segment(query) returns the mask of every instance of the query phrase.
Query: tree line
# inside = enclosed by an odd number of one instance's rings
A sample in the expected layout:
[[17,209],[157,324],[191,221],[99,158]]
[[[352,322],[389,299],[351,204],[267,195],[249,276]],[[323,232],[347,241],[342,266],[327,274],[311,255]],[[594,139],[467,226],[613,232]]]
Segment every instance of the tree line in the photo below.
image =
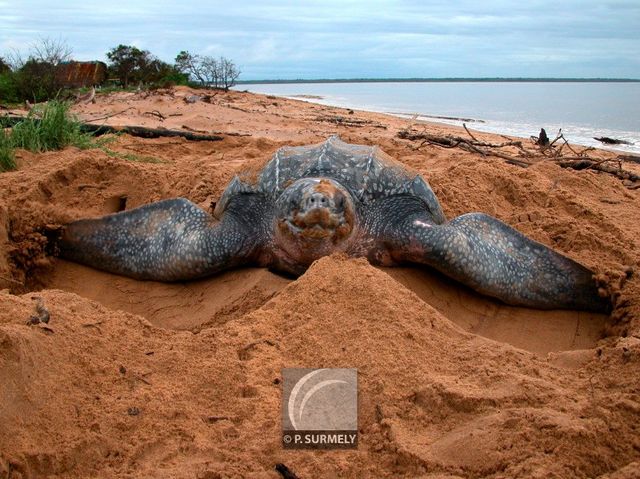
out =
[[[125,88],[144,86],[155,87],[190,84],[227,90],[235,84],[241,72],[232,61],[224,57],[215,58],[211,56],[193,54],[187,51],[180,51],[172,64],[163,61],[149,51],[130,45],[121,44],[107,51],[106,82]],[[62,96],[68,88],[60,74],[61,67],[73,60],[71,48],[65,42],[48,39],[42,39],[33,45],[26,56],[15,51],[4,57],[0,56],[0,102],[41,101]]]

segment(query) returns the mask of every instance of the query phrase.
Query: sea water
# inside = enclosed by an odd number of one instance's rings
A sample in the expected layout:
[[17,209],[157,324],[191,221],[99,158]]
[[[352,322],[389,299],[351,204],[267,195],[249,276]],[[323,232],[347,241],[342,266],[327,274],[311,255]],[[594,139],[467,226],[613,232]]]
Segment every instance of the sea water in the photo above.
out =
[[[463,122],[471,129],[527,138],[538,134],[544,128],[552,140],[560,129],[570,143],[618,150],[629,153],[640,153],[640,83],[600,82],[359,82],[346,83],[306,83],[252,84],[238,85],[236,89],[280,96],[292,97],[328,105],[394,114],[461,126]],[[627,141],[632,145],[607,146],[593,139],[602,136]]]

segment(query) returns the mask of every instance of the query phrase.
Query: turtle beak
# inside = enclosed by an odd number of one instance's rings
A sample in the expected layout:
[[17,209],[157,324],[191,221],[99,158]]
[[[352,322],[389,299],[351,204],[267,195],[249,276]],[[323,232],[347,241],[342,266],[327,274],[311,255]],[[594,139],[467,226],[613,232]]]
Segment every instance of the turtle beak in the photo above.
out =
[[350,199],[348,191],[332,180],[311,178],[302,180],[300,184],[292,186],[289,194],[282,197],[283,214],[278,221],[279,230],[284,236],[306,245],[305,248],[330,248],[348,238],[353,230],[355,215],[354,206]]
[[293,220],[294,224],[299,228],[306,230],[309,236],[314,237],[322,237],[329,236],[333,230],[337,228],[345,222],[344,212],[344,195],[330,183],[321,181],[320,183],[310,186],[303,194],[299,210]]
[[352,214],[347,210],[344,194],[329,181],[321,180],[322,181],[306,186],[299,198],[298,206],[287,219],[288,227],[293,233],[309,240],[322,240],[330,238],[337,242],[351,231]]
[[318,191],[314,191],[304,199],[304,209],[308,211],[318,208],[329,208],[334,204],[333,199],[326,194]]
[[301,199],[300,212],[304,214],[309,213],[316,209],[321,210],[326,210],[331,214],[340,214],[344,212],[345,200],[344,194],[331,182],[326,180],[322,180],[317,183],[308,186],[304,192]]

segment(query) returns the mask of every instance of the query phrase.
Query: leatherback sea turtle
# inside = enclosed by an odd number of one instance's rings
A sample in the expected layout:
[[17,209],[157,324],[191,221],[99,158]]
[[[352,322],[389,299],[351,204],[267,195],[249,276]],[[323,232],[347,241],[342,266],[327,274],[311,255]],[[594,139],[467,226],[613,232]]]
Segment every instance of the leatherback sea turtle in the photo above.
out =
[[447,222],[436,196],[423,178],[409,172],[376,147],[347,144],[335,136],[322,143],[308,146],[281,148],[256,176],[237,175],[225,190],[212,216],[186,199],[170,199],[99,218],[76,221],[65,226],[59,244],[61,256],[103,270],[144,280],[175,281],[194,279],[246,264],[253,264],[299,275],[316,259],[335,252],[367,258],[372,264],[389,266],[407,263],[418,263],[428,265],[486,295],[493,296],[509,304],[546,309],[559,308],[607,311],[610,302],[600,297],[591,271],[577,263],[526,237],[501,221],[482,213],[469,213]]

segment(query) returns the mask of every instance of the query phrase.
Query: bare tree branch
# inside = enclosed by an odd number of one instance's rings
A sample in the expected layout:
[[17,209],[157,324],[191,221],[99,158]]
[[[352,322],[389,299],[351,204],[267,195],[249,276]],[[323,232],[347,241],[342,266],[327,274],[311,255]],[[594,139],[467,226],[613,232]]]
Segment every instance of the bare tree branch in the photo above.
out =
[[63,62],[70,61],[72,54],[72,49],[63,39],[54,39],[47,37],[43,37],[33,44],[31,48],[30,56],[37,61],[48,63],[54,66],[56,66]]
[[[589,156],[588,153],[595,150],[589,147],[579,150],[571,146],[560,130],[553,141],[542,141],[538,138],[532,136],[532,143],[537,150],[526,149],[520,141],[508,141],[501,143],[491,143],[479,141],[467,130],[472,139],[448,135],[444,136],[432,134],[425,131],[420,132],[413,130],[411,124],[408,127],[398,132],[397,137],[412,141],[420,141],[418,149],[428,144],[444,148],[458,148],[485,156],[495,156],[503,159],[508,163],[525,168],[539,161],[553,161],[561,167],[577,170],[589,169],[613,175],[622,180],[627,188],[634,189],[640,188],[640,175],[622,168],[622,161],[628,158],[621,156],[614,158]],[[518,152],[514,154],[510,151],[502,151],[506,147],[518,148]],[[571,156],[561,154],[564,148],[570,151]],[[617,163],[617,166],[611,166],[610,163]],[[560,146],[554,146],[561,141]]]

